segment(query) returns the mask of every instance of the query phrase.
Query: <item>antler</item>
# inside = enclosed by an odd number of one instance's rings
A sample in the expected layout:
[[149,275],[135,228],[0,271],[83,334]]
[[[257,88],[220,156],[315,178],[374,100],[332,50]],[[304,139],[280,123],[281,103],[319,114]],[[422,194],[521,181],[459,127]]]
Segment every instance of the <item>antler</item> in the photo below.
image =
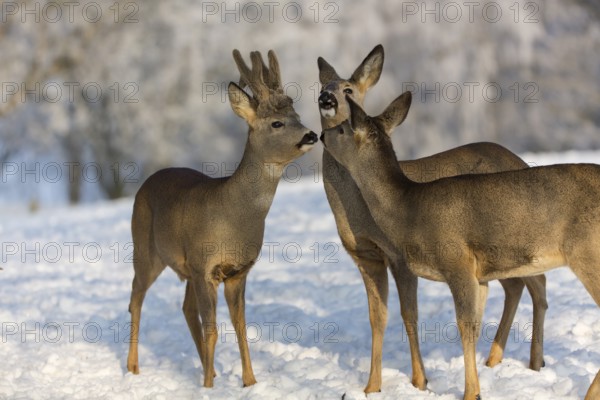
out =
[[273,50],[268,50],[269,68],[269,74],[270,78],[268,84],[270,88],[279,92],[283,93],[283,86],[281,80],[281,74],[279,66],[278,60]]
[[271,49],[268,53],[269,67],[264,63],[261,53],[257,51],[250,52],[250,56],[252,64],[252,69],[249,68],[243,59],[239,51],[236,48],[233,52],[233,56],[240,73],[240,79],[239,83],[242,88],[248,86],[252,91],[254,95],[258,100],[266,98],[271,90],[283,94],[283,89],[281,79],[281,75],[278,61],[275,54]]
[[292,99],[284,93],[279,65],[277,58],[272,50],[268,51],[269,68],[264,62],[260,52],[254,51],[250,53],[250,57],[252,65],[251,70],[244,61],[239,51],[237,49],[233,51],[233,56],[240,73],[240,78],[239,85],[243,88],[248,85],[254,95],[252,101],[256,109],[258,115],[266,116],[271,115],[274,111],[288,113],[286,112],[294,112]]
[[249,68],[243,59],[239,51],[236,48],[233,52],[233,56],[240,73],[240,85],[243,89],[246,85],[252,90],[254,97],[258,100],[267,98],[269,89],[265,83],[264,78],[265,73],[263,68],[264,64],[260,55],[255,52],[251,52],[250,56],[252,64],[252,69]]

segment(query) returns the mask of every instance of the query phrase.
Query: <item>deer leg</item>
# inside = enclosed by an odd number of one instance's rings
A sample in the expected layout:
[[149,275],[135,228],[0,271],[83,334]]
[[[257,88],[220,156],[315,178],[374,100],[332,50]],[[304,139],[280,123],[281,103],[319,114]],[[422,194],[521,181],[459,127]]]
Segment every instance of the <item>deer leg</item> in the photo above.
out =
[[365,393],[377,392],[381,391],[381,381],[382,350],[384,334],[387,323],[387,306],[388,286],[387,269],[383,260],[363,259],[357,257],[356,259],[359,270],[363,278],[367,295],[369,307],[369,316],[372,334],[371,366],[369,379],[367,385],[364,390]]
[[[138,342],[142,305],[147,291],[165,267],[157,257],[153,260],[149,257],[143,257],[138,254],[134,254],[134,267],[135,273],[132,284],[132,292],[129,307],[129,311],[131,315],[131,330],[127,363],[127,369],[134,374],[139,374]],[[148,269],[142,269],[148,267]]]
[[217,288],[218,283],[211,280],[203,276],[198,276],[193,278],[194,291],[196,295],[197,306],[200,312],[201,319],[202,335],[203,340],[201,344],[204,349],[200,352],[205,360],[202,362],[204,369],[204,387],[213,387],[215,374],[214,365],[214,353],[218,335],[216,322]]
[[[567,261],[572,270],[579,279],[590,294],[598,306],[600,306],[600,271],[597,267],[598,260],[600,260],[600,249],[595,246],[590,246],[589,250],[585,248],[574,250]],[[595,400],[600,398],[600,370],[596,375],[586,394],[585,400]]]
[[514,319],[523,290],[525,286],[524,282],[518,278],[514,278],[512,279],[503,279],[499,281],[504,289],[505,297],[503,313],[498,328],[497,332],[492,344],[486,365],[489,367],[493,367],[502,361],[504,351],[510,331],[512,323]]
[[193,285],[189,280],[186,285],[186,289],[184,301],[182,309],[184,315],[193,340],[200,358],[204,372],[206,370],[206,366],[204,365],[205,359],[203,342],[204,342],[202,327],[199,317],[199,313],[197,303],[196,296]]
[[[600,306],[600,274],[597,270],[589,271],[577,268],[574,263],[571,263],[571,267],[577,276],[591,295],[598,306]],[[600,371],[598,371],[587,392],[584,400],[595,400],[600,399]]]
[[129,307],[129,311],[131,315],[130,339],[127,363],[127,369],[134,374],[139,374],[138,342],[139,336],[139,330],[141,315],[141,311],[142,305],[145,295],[147,289],[136,288],[136,280],[134,276],[133,287]]
[[417,296],[418,278],[412,274],[404,262],[398,261],[391,266],[391,270],[396,283],[400,301],[401,311],[401,315],[405,325],[410,346],[412,370],[412,385],[421,390],[425,390],[427,385],[427,381],[424,367],[420,351],[418,332],[418,309]]
[[483,311],[487,297],[487,283],[480,284],[474,276],[467,274],[458,274],[452,277],[448,281],[455,303],[456,315],[462,343],[464,355],[465,373],[465,385],[464,400],[480,400],[480,389],[477,371],[476,360],[476,344],[478,339]]
[[600,398],[600,370],[596,375],[594,379],[587,392],[584,400],[596,400]]
[[250,386],[256,383],[256,380],[252,368],[247,338],[245,315],[245,294],[246,276],[245,272],[242,276],[235,276],[225,280],[225,296],[229,309],[230,317],[235,329],[237,339],[239,347],[242,365],[242,381],[244,387]]
[[522,278],[532,298],[533,308],[533,328],[530,355],[530,363],[529,368],[538,372],[544,366],[543,353],[543,342],[544,324],[545,316],[548,305],[546,298],[546,279],[545,275]]

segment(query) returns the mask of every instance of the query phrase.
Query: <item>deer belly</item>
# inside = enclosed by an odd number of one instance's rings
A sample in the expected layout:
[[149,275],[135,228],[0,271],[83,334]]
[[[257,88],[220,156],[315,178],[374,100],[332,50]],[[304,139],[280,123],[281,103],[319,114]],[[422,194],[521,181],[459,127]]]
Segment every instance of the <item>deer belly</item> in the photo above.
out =
[[502,262],[486,263],[482,265],[480,277],[482,281],[539,275],[549,270],[566,265],[566,259],[560,251],[542,251],[531,253],[524,257],[516,256],[513,258],[503,259]]

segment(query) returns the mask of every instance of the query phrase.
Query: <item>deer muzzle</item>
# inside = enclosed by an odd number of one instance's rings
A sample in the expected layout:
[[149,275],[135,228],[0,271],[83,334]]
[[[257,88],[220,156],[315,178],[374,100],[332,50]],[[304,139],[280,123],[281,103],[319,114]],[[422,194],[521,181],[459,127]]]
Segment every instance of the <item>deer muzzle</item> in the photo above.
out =
[[312,131],[308,132],[310,133],[305,134],[297,146],[302,149],[304,145],[305,146],[311,146],[318,142],[318,138],[317,134]]
[[337,110],[338,104],[337,100],[334,94],[328,91],[323,91],[320,95],[318,99],[321,115],[325,118],[329,118],[335,116]]

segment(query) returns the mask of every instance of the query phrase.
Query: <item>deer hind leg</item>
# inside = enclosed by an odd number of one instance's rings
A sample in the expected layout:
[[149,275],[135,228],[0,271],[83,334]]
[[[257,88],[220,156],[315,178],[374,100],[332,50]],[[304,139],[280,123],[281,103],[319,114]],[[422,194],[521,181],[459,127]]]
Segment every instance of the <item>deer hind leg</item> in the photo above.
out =
[[533,328],[530,355],[530,361],[529,368],[533,370],[538,371],[545,365],[543,357],[543,341],[545,314],[548,307],[546,296],[546,279],[545,275],[522,278],[531,296],[533,305]]
[[146,292],[155,281],[165,267],[157,256],[153,257],[145,254],[141,251],[136,251],[136,246],[134,243],[134,267],[135,273],[132,284],[132,292],[129,307],[129,311],[131,315],[131,330],[129,350],[127,364],[127,370],[135,374],[139,374],[138,346],[141,311]]
[[412,385],[421,390],[425,390],[427,385],[427,380],[419,346],[418,325],[418,305],[417,298],[418,278],[412,274],[405,263],[401,261],[397,261],[392,264],[391,269],[393,276],[395,280],[399,296],[401,309],[401,314],[406,330],[410,346],[412,370]]
[[204,360],[202,364],[204,368],[204,387],[213,387],[215,374],[214,365],[214,353],[218,336],[216,321],[217,291],[218,282],[209,279],[202,275],[193,278],[192,285],[194,285],[194,292],[196,296],[197,305],[201,318],[202,336],[203,340],[201,343],[202,349],[200,352]]
[[477,371],[476,360],[476,345],[481,327],[481,321],[488,291],[487,283],[480,284],[474,276],[467,274],[458,274],[448,278],[448,282],[454,299],[458,326],[460,332],[464,355],[465,373],[465,387],[464,400],[480,400],[480,388]]
[[504,351],[511,328],[525,284],[520,278],[513,278],[511,279],[503,279],[499,281],[504,289],[505,297],[503,313],[498,328],[497,332],[492,344],[486,364],[489,367],[493,367],[502,361]]
[[253,372],[248,345],[247,338],[245,314],[245,298],[246,272],[240,276],[235,276],[225,280],[225,296],[229,309],[230,317],[235,329],[237,339],[239,347],[242,365],[242,381],[244,387],[250,386],[257,383]]
[[354,258],[361,273],[366,289],[369,307],[369,315],[372,334],[371,366],[369,378],[367,385],[364,390],[365,393],[377,392],[381,391],[381,386],[382,380],[381,375],[383,339],[387,322],[387,306],[388,286],[387,269],[383,259]]

